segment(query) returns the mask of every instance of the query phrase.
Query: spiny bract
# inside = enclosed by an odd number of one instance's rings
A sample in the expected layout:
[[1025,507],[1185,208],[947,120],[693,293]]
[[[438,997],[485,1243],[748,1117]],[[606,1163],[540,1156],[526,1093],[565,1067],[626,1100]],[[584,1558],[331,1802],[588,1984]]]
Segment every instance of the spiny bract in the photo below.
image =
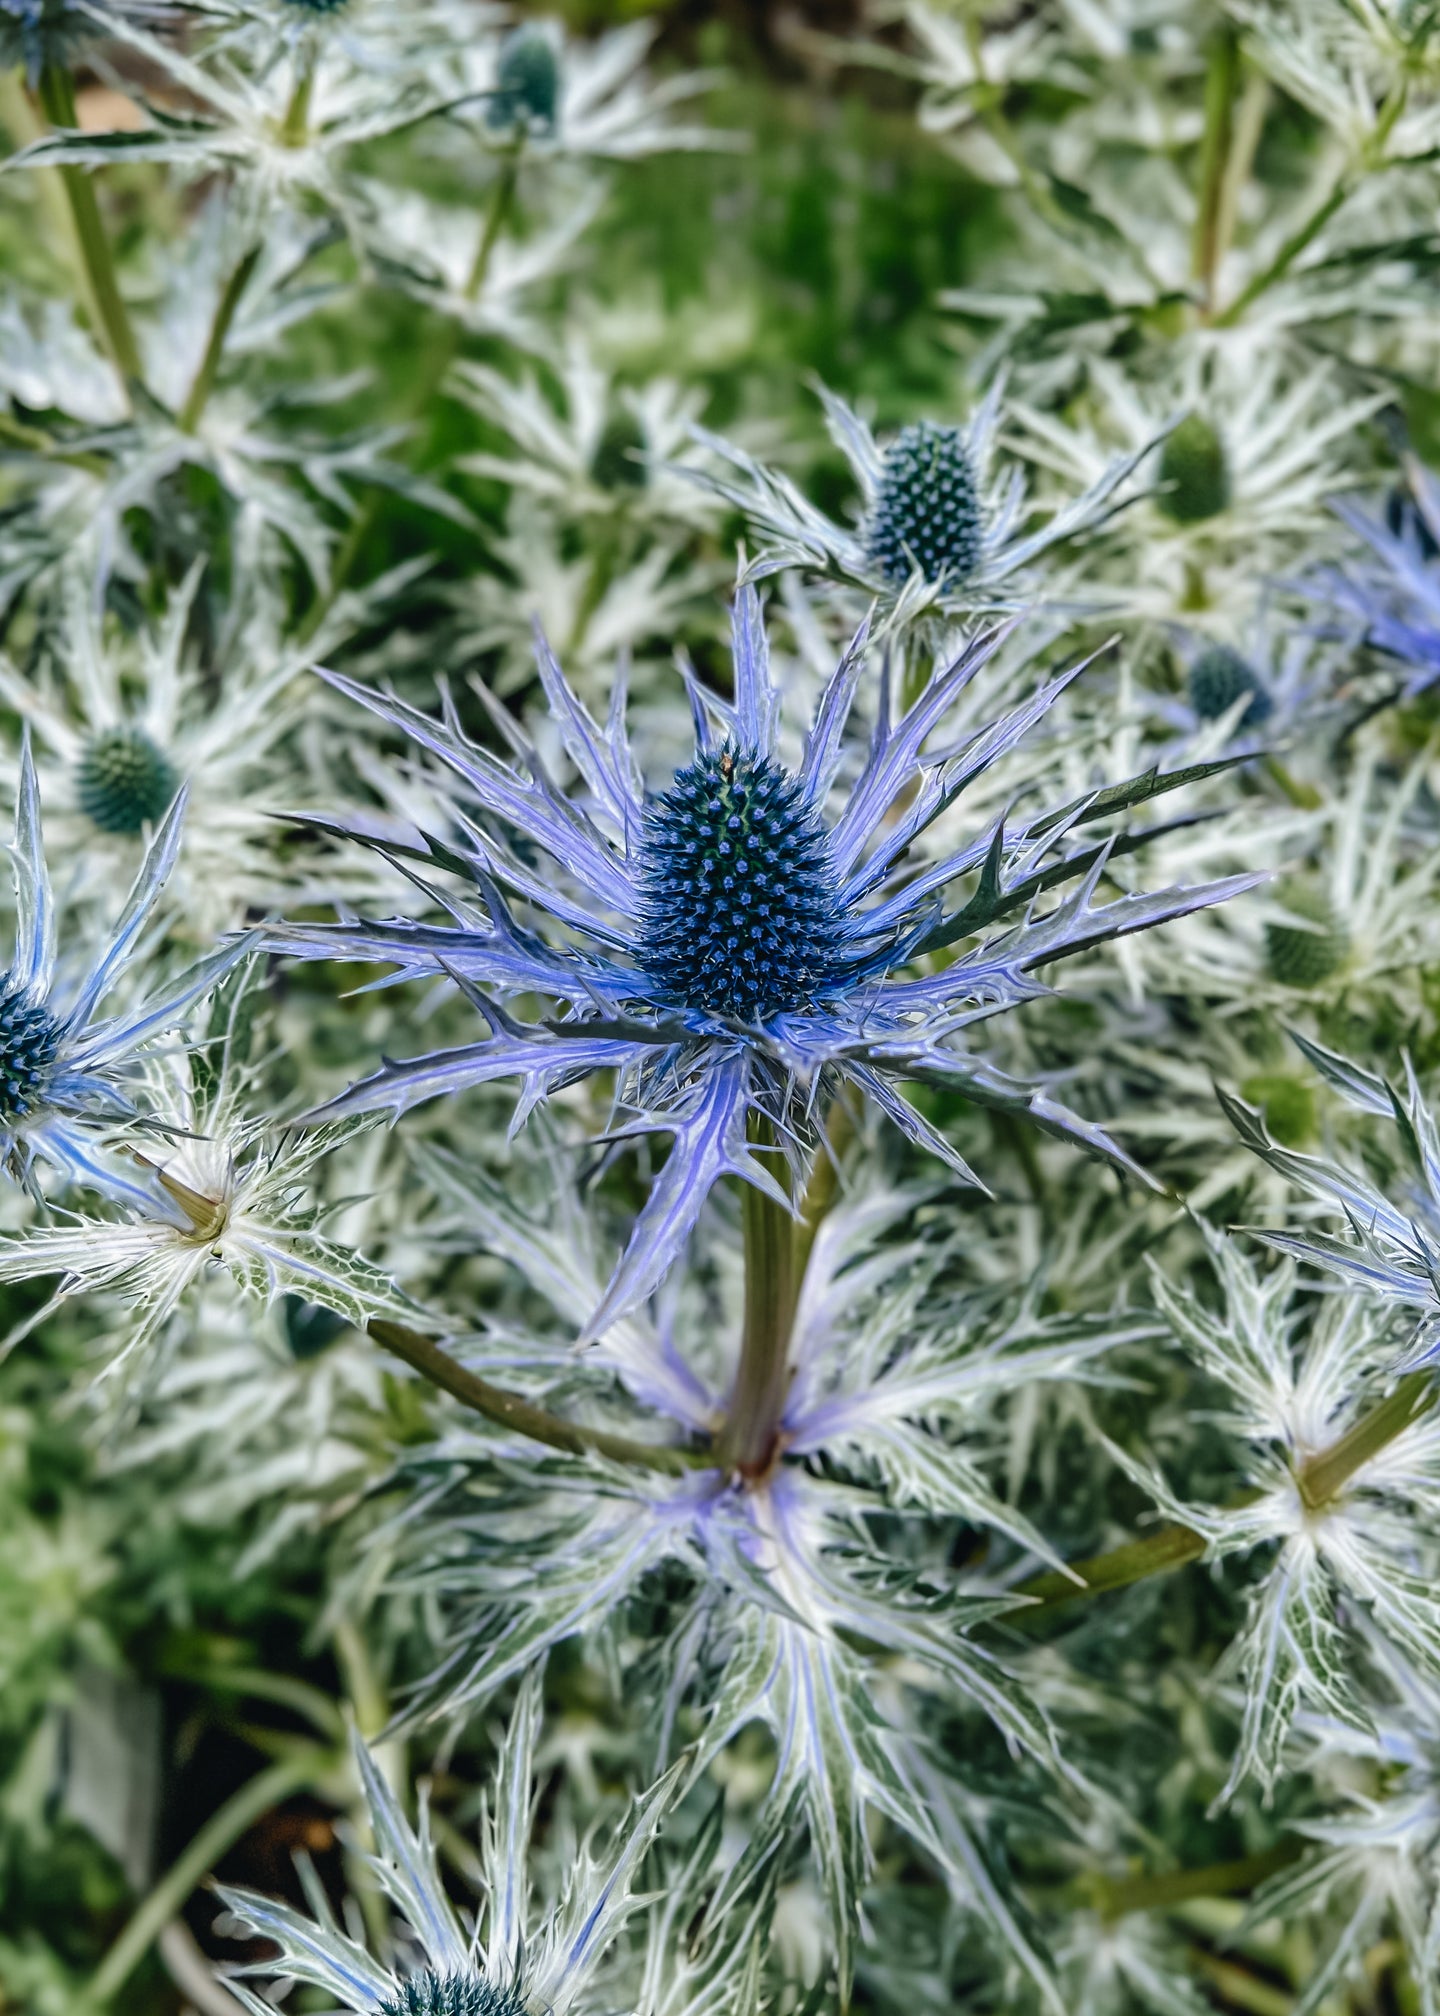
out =
[[1159,471],[1162,490],[1158,501],[1163,511],[1178,524],[1198,523],[1217,515],[1229,504],[1231,491],[1229,467],[1224,445],[1214,427],[1197,412],[1184,417],[1167,437],[1161,453]]
[[550,130],[555,124],[559,98],[559,63],[556,51],[546,35],[534,29],[521,29],[510,39],[500,57],[497,72],[497,88],[487,116],[492,127],[506,127],[525,121]]
[[142,730],[127,725],[102,731],[89,742],[81,756],[77,771],[77,794],[81,809],[101,830],[118,835],[138,835],[147,824],[157,824],[174,799],[179,781],[168,759]]
[[926,421],[905,427],[885,451],[868,530],[870,560],[887,581],[902,584],[917,568],[928,581],[963,578],[975,570],[982,553],[982,516],[974,468],[961,430]]
[[499,1986],[480,1976],[453,1975],[442,1977],[433,1972],[427,1972],[405,1982],[396,1995],[379,2006],[375,2016],[525,2016],[525,2002],[514,1986]]
[[33,999],[27,989],[7,973],[0,978],[0,1124],[8,1125],[26,1116],[41,1097],[62,1036],[60,1024],[47,1008]]
[[1218,720],[1248,692],[1252,697],[1238,724],[1249,729],[1263,722],[1272,711],[1272,701],[1252,669],[1241,655],[1228,646],[1216,645],[1204,650],[1190,665],[1187,681],[1191,704],[1201,720]]
[[649,976],[679,1004],[747,1019],[808,1006],[841,976],[841,904],[823,830],[808,808],[800,783],[767,757],[729,745],[703,754],[677,774],[670,788],[647,813],[640,869],[644,900],[645,962]]

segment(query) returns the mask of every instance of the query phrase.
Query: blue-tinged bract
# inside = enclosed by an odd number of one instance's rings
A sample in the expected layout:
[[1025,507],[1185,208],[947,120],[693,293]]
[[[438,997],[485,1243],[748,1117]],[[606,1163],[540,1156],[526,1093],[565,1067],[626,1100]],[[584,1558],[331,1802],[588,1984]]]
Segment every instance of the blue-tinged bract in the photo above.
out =
[[976,474],[964,434],[959,428],[923,421],[904,428],[885,449],[866,532],[871,563],[888,582],[899,587],[917,570],[930,582],[963,581],[976,567],[983,551],[983,517]]
[[[961,694],[999,647],[1001,630],[976,634],[898,717],[891,716],[890,667],[881,669],[876,715],[849,790],[837,790],[852,713],[868,660],[863,628],[826,684],[794,774],[779,761],[780,710],[757,593],[743,589],[734,608],[735,702],[693,690],[697,753],[658,802],[647,802],[627,738],[621,692],[603,730],[582,705],[542,644],[539,673],[580,787],[567,796],[511,720],[501,723],[517,757],[508,764],[468,738],[451,708],[443,721],[333,674],[331,684],[406,732],[464,787],[447,838],[434,855],[468,875],[480,907],[462,911],[445,895],[450,924],[359,922],[278,927],[271,942],[301,956],[392,961],[404,975],[449,975],[465,988],[491,1032],[476,1044],[390,1063],[321,1111],[401,1110],[468,1085],[519,1077],[527,1109],[576,1078],[611,1069],[640,1127],[675,1139],[590,1330],[598,1332],[652,1291],[685,1241],[714,1182],[729,1173],[779,1195],[746,1141],[755,1118],[779,1128],[802,1161],[815,1092],[847,1081],[964,1180],[976,1180],[958,1154],[898,1090],[896,1080],[929,1079],[1126,1161],[1107,1135],[1054,1100],[1045,1085],[1008,1076],[968,1037],[968,1025],[1037,995],[1036,967],[1225,897],[1247,878],[1097,902],[1104,848],[1075,853],[1058,876],[1076,886],[1044,910],[1029,865],[1038,835],[1063,830],[1064,814],[1016,816],[923,859],[917,847],[939,817],[1053,705],[1074,673],[1048,681],[986,728],[949,747],[935,740]],[[979,878],[981,907],[946,908],[946,891],[963,878]],[[544,1002],[540,1020],[516,1021],[505,997]],[[966,946],[935,972],[916,964],[928,951]]]
[[80,809],[103,831],[119,835],[137,835],[146,826],[156,824],[174,799],[179,781],[169,760],[144,731],[129,725],[102,731],[89,741],[77,766],[76,789]]
[[15,868],[16,918],[14,956],[0,983],[0,1158],[13,1178],[30,1182],[36,1162],[46,1163],[73,1182],[133,1202],[149,1203],[151,1195],[106,1155],[96,1131],[136,1115],[131,1082],[135,1057],[151,1038],[165,1031],[243,955],[246,942],[242,937],[189,968],[150,998],[131,999],[122,1013],[101,1011],[134,962],[138,942],[158,902],[179,848],[184,797],[179,794],[146,853],[110,940],[77,979],[58,974],[55,909],[43,848],[38,787],[27,738],[22,755],[12,856]]

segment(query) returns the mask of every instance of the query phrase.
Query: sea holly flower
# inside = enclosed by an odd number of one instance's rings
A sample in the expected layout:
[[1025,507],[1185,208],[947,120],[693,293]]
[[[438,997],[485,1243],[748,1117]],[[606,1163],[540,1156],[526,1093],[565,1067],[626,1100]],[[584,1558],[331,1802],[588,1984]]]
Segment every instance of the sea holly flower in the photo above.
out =
[[[532,1672],[519,1691],[481,1831],[484,1909],[472,1924],[461,1917],[444,1885],[431,1835],[428,1800],[422,1788],[418,1824],[412,1828],[369,1751],[357,1739],[355,1755],[375,1843],[363,1862],[405,1929],[404,1943],[378,1957],[357,1937],[359,1913],[341,1929],[316,1877],[300,1865],[310,1916],[248,1890],[219,1887],[218,1894],[238,1929],[275,1945],[276,1955],[225,1975],[227,1988],[253,2016],[273,2016],[274,2002],[251,1989],[245,1976],[319,1988],[339,2010],[370,2016],[567,2016],[590,1994],[592,2006],[633,2009],[640,2016],[696,2005],[726,2016],[740,2008],[759,1933],[735,1938],[732,1951],[715,1953],[714,1927],[697,1922],[712,1874],[697,1854],[667,1868],[675,1903],[636,1889],[664,1819],[682,1789],[689,1765],[680,1761],[635,1803],[607,1840],[574,1845],[572,1867],[557,1895],[538,1911],[529,1867],[538,1802],[534,1773],[542,1705],[538,1673]],[[673,1949],[649,1969],[635,1923],[652,1911],[675,1937]],[[679,1936],[675,1920],[688,1905],[687,1937]],[[683,1986],[706,1999],[693,2005],[674,1990]],[[704,1848],[714,1851],[714,1830],[701,1830]]]
[[1291,1032],[1306,1058],[1351,1108],[1394,1124],[1400,1152],[1383,1187],[1371,1174],[1331,1158],[1299,1154],[1271,1140],[1256,1114],[1237,1101],[1225,1100],[1226,1110],[1245,1144],[1332,1215],[1345,1219],[1346,1233],[1252,1228],[1267,1244],[1338,1276],[1356,1290],[1414,1313],[1419,1325],[1411,1355],[1415,1363],[1429,1363],[1440,1349],[1440,1132],[1408,1057],[1404,1091],[1297,1032]]
[[109,1295],[130,1313],[113,1326],[119,1340],[113,1366],[156,1339],[192,1291],[216,1272],[227,1275],[241,1296],[271,1304],[295,1295],[361,1329],[375,1317],[422,1324],[426,1315],[384,1269],[326,1234],[326,1208],[314,1193],[317,1164],[372,1125],[362,1117],[298,1133],[276,1131],[270,1119],[254,1115],[260,1063],[255,1057],[254,996],[243,972],[215,997],[208,1027],[189,1050],[153,1061],[146,1078],[147,1138],[124,1143],[138,1174],[148,1176],[148,1190],[136,1192],[123,1218],[73,1211],[13,1235],[0,1234],[0,1283],[61,1275],[57,1303],[75,1294]]
[[1342,629],[1401,667],[1402,693],[1407,699],[1427,690],[1440,676],[1440,560],[1436,560],[1440,530],[1440,481],[1413,458],[1406,458],[1406,493],[1393,493],[1380,514],[1365,509],[1352,499],[1342,499],[1334,506],[1342,519],[1370,550],[1370,555],[1322,572],[1307,584],[1313,597],[1335,611]]
[[[278,859],[268,805],[301,792],[303,733],[329,699],[308,674],[309,650],[284,639],[284,599],[272,573],[277,543],[261,538],[258,552],[234,564],[224,596],[213,588],[208,607],[197,608],[208,569],[198,560],[171,593],[154,625],[123,625],[108,615],[91,569],[68,564],[54,584],[54,617],[43,647],[23,670],[0,651],[0,699],[32,730],[52,838],[68,858],[85,858],[100,886],[131,873],[143,833],[158,826],[183,782],[187,787],[186,847],[169,886],[169,900],[201,942],[211,942],[274,899],[282,878],[320,899],[314,850],[293,848]],[[341,598],[309,648],[331,649],[382,604],[395,576]],[[323,894],[334,899],[336,862],[323,863]]]
[[[1316,1316],[1313,1299],[1299,1297],[1293,1265],[1262,1273],[1231,1239],[1202,1227],[1220,1297],[1204,1296],[1152,1267],[1154,1298],[1179,1343],[1227,1398],[1217,1426],[1233,1445],[1242,1493],[1217,1503],[1197,1503],[1173,1487],[1148,1459],[1107,1442],[1113,1456],[1166,1517],[1203,1536],[1213,1561],[1274,1549],[1248,1595],[1246,1620],[1216,1676],[1235,1685],[1242,1724],[1221,1800],[1228,1800],[1252,1773],[1273,1788],[1296,1715],[1307,1708],[1361,1729],[1365,1718],[1347,1682],[1356,1621],[1440,1676],[1440,1609],[1434,1594],[1440,1555],[1433,1536],[1440,1493],[1440,1422],[1414,1408],[1396,1433],[1367,1447],[1351,1433],[1377,1412],[1377,1397],[1393,1386],[1398,1340],[1393,1312],[1374,1296],[1329,1302]],[[1324,1459],[1350,1439],[1354,1460],[1325,1482]],[[1313,1258],[1304,1241],[1262,1237]]]
[[[517,1157],[502,1185],[447,1151],[416,1147],[416,1165],[444,1211],[431,1230],[456,1247],[510,1261],[529,1292],[518,1320],[498,1306],[479,1333],[454,1337],[450,1353],[475,1372],[500,1376],[588,1421],[644,1435],[657,1454],[688,1452],[672,1469],[547,1461],[504,1432],[451,1422],[440,1442],[407,1454],[398,1477],[415,1509],[377,1536],[378,1563],[399,1592],[426,1592],[437,1666],[404,1707],[407,1724],[468,1714],[555,1644],[594,1636],[609,1660],[635,1657],[633,1615],[652,1601],[662,1605],[668,1642],[684,1649],[669,1678],[655,1742],[662,1763],[679,1731],[694,1732],[701,1763],[719,1759],[752,1723],[772,1731],[780,1760],[753,1813],[743,1869],[753,1874],[800,1816],[809,1832],[844,1980],[848,1975],[876,1820],[908,1835],[1055,2005],[1044,1965],[1005,1904],[966,1824],[964,1791],[925,1759],[902,1703],[916,1676],[1045,1772],[1065,1776],[1054,1733],[1029,1678],[977,1639],[976,1627],[1012,1607],[1004,1567],[963,1578],[927,1555],[926,1537],[949,1519],[986,1532],[1008,1561],[1058,1563],[1047,1543],[997,1485],[1008,1395],[1104,1378],[1101,1355],[1153,1335],[1152,1320],[1123,1311],[1046,1315],[1041,1283],[1022,1296],[955,1286],[962,1252],[922,1219],[929,1195],[862,1179],[822,1221],[811,1253],[789,1349],[793,1369],[775,1463],[763,1476],[743,1477],[698,1445],[726,1415],[738,1376],[737,1325],[716,1316],[716,1297],[739,1283],[709,1270],[724,1248],[706,1248],[699,1278],[679,1269],[653,1307],[622,1317],[581,1361],[571,1342],[606,1277],[603,1241],[548,1143],[529,1167]],[[476,1506],[476,1477],[504,1480]]]
[[[692,687],[696,753],[660,795],[645,795],[626,734],[623,686],[602,729],[577,699],[542,643],[539,675],[581,788],[566,796],[514,721],[495,716],[515,755],[508,763],[469,739],[449,701],[442,721],[334,674],[330,683],[407,734],[460,780],[450,837],[428,841],[430,861],[470,882],[463,900],[420,880],[454,921],[278,925],[271,942],[299,956],[393,963],[398,977],[449,976],[462,986],[490,1029],[480,1042],[389,1064],[324,1107],[321,1116],[405,1108],[463,1087],[517,1076],[524,1084],[521,1113],[579,1077],[614,1070],[630,1131],[671,1133],[674,1145],[586,1334],[592,1338],[651,1291],[683,1244],[713,1183],[732,1174],[785,1201],[746,1136],[771,1125],[802,1163],[811,1112],[829,1089],[847,1082],[968,1182],[975,1180],[958,1155],[896,1087],[905,1078],[941,1083],[1123,1160],[1105,1134],[1056,1102],[1045,1085],[1007,1077],[969,1034],[981,1022],[1043,992],[1035,968],[1249,887],[1248,878],[1101,902],[1106,845],[1065,851],[1069,832],[1105,799],[995,825],[922,866],[911,852],[935,821],[1053,705],[1074,673],[1054,680],[956,746],[936,741],[950,708],[999,645],[996,631],[974,637],[903,712],[891,714],[889,667],[882,671],[876,722],[847,789],[845,735],[867,659],[863,629],[829,680],[794,768],[781,755],[781,696],[771,676],[759,598],[747,587],[734,607],[734,703]],[[977,884],[967,903],[946,911],[944,893],[966,877]],[[545,1003],[540,1020],[517,1021],[505,998]],[[1034,899],[1066,878],[1077,886],[1046,910]],[[924,968],[924,954],[968,947]]]
[[722,467],[680,465],[686,474],[743,513],[763,541],[744,578],[751,581],[794,566],[836,578],[886,602],[886,627],[900,629],[926,615],[952,617],[974,610],[1014,608],[1028,599],[1030,565],[1065,539],[1096,527],[1119,505],[1118,493],[1154,441],[1092,473],[1084,493],[1055,510],[1038,529],[1026,530],[1034,511],[1018,464],[998,476],[993,467],[1004,398],[1004,380],[998,376],[966,425],[917,422],[882,442],[858,413],[825,387],[818,387],[830,434],[850,464],[862,497],[859,517],[851,526],[835,522],[782,472],[765,466],[735,444],[696,426],[693,436]]
[[186,796],[180,791],[147,849],[132,888],[101,954],[68,973],[58,961],[55,906],[43,847],[38,786],[28,736],[22,747],[12,856],[16,897],[16,933],[11,961],[0,980],[0,1156],[12,1177],[29,1183],[35,1163],[47,1163],[73,1182],[133,1198],[144,1194],[112,1164],[99,1145],[98,1132],[138,1116],[132,1093],[138,1052],[216,984],[244,950],[243,940],[203,959],[170,983],[106,1016],[100,1009],[143,955],[146,932],[178,854]]
[[1312,1925],[1320,1949],[1296,2015],[1322,2007],[1347,1981],[1358,1981],[1380,1938],[1399,1935],[1420,2016],[1440,2016],[1440,1988],[1436,1976],[1436,1901],[1440,1880],[1440,1685],[1372,1630],[1364,1635],[1368,1670],[1359,1715],[1339,1715],[1316,1709],[1298,1716],[1289,1763],[1328,1796],[1328,1810],[1298,1814],[1291,1824],[1310,1847],[1298,1863],[1259,1888],[1247,1912],[1245,1924]]
[[1181,345],[1165,369],[1131,373],[1098,355],[1084,360],[1085,393],[1060,414],[1016,400],[1010,438],[1017,453],[1068,488],[1100,481],[1118,453],[1142,459],[1154,449],[1145,501],[1116,521],[1115,537],[1127,554],[1124,569],[1111,565],[1103,588],[1116,604],[1165,622],[1186,621],[1198,606],[1224,608],[1251,597],[1257,572],[1321,555],[1334,539],[1330,500],[1344,473],[1339,451],[1384,402],[1373,392],[1348,396],[1328,361],[1297,372],[1287,355],[1224,342],[1214,336]]

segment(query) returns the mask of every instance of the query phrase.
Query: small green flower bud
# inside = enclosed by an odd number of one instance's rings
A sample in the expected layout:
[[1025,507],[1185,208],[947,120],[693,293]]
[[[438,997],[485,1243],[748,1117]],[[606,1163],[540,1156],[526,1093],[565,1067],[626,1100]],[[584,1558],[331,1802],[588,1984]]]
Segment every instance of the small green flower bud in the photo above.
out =
[[119,835],[138,835],[147,824],[157,824],[173,801],[180,782],[170,762],[142,730],[132,727],[117,727],[97,734],[84,749],[77,771],[77,794],[81,810],[103,831]]
[[1228,464],[1224,446],[1212,425],[1196,412],[1183,418],[1166,439],[1161,452],[1159,473],[1162,490],[1157,500],[1161,509],[1177,524],[1199,523],[1222,512],[1230,502],[1231,488]]
[[1265,926],[1266,964],[1271,977],[1283,985],[1300,990],[1312,989],[1336,975],[1350,952],[1348,932],[1335,916],[1329,900],[1311,884],[1292,882],[1282,885],[1278,896],[1288,914],[1298,921],[1274,921]]
[[1240,1087],[1242,1097],[1252,1105],[1260,1108],[1271,1136],[1284,1147],[1299,1148],[1314,1138],[1317,1130],[1317,1109],[1313,1089],[1301,1079],[1281,1073],[1262,1073],[1245,1080]]

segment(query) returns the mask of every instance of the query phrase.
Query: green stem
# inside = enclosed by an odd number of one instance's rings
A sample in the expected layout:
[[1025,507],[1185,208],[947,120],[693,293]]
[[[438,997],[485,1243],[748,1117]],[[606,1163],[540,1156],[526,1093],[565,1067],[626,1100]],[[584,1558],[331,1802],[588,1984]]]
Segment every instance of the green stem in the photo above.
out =
[[253,244],[225,283],[225,290],[216,305],[199,370],[180,410],[180,425],[182,433],[193,434],[215,388],[215,380],[240,300],[260,263],[260,246]]
[[461,1366],[421,1333],[383,1319],[372,1319],[367,1334],[433,1384],[483,1416],[530,1439],[573,1455],[596,1454],[615,1461],[678,1476],[696,1468],[714,1467],[715,1457],[710,1452],[653,1444],[571,1422],[497,1386]]
[[1385,165],[1386,144],[1406,102],[1406,86],[1403,79],[1382,107],[1374,131],[1362,151],[1360,160],[1340,175],[1327,195],[1284,243],[1269,266],[1253,278],[1229,307],[1215,319],[1215,327],[1230,327],[1240,320],[1254,301],[1282,278],[1369,174]]
[[334,1765],[334,1753],[308,1746],[259,1772],[212,1816],[139,1906],[88,1985],[82,2001],[85,2011],[104,2009],[119,1992],[163,1930],[229,1847],[266,1813]]
[[1234,99],[1239,70],[1239,42],[1233,28],[1222,23],[1212,48],[1207,74],[1205,126],[1200,165],[1201,190],[1192,260],[1192,273],[1203,289],[1206,307],[1213,305],[1216,275],[1223,249],[1222,222],[1227,172],[1234,134]]
[[[489,201],[478,247],[461,296],[468,304],[479,297],[516,192],[523,134],[505,156]],[[313,605],[301,629],[301,640],[307,642],[315,635],[346,584],[378,515],[380,492],[372,489],[355,515],[338,550],[326,590]],[[441,328],[417,374],[408,398],[402,404],[400,417],[408,423],[418,422],[439,392],[460,347],[464,328],[452,318]]]
[[[1074,1564],[1070,1576],[1053,1570],[1018,1584],[1015,1593],[1034,1599],[1033,1607],[1006,1621],[1022,1627],[1062,1605],[1127,1586],[1148,1577],[1171,1573],[1204,1555],[1208,1542],[1200,1533],[1181,1524],[1169,1524],[1151,1535]],[[1333,1501],[1356,1473],[1434,1405],[1437,1390],[1430,1370],[1420,1370],[1405,1375],[1389,1395],[1326,1450],[1309,1457],[1296,1471],[1296,1486],[1307,1509],[1314,1513]],[[1250,1490],[1230,1501],[1231,1510],[1255,1503],[1261,1494]]]
[[283,145],[297,149],[308,141],[315,67],[318,51],[312,37],[302,48],[299,57],[296,81],[281,123],[280,136]]
[[[120,290],[91,175],[76,165],[62,164],[58,169],[75,229],[84,276],[96,319],[116,366],[127,381],[138,381],[141,375],[139,351]],[[78,124],[72,78],[66,70],[52,65],[42,70],[38,89],[39,101],[52,128],[75,131]]]
[[1250,1856],[1197,1869],[1171,1871],[1116,1880],[1101,1879],[1098,1888],[1098,1907],[1106,1917],[1113,1918],[1140,1911],[1167,1909],[1198,1898],[1221,1897],[1248,1892],[1299,1859],[1309,1844],[1299,1836],[1288,1836],[1270,1849]]
[[[720,1441],[726,1463],[746,1475],[762,1476],[776,1459],[781,1419],[791,1379],[789,1352],[798,1293],[796,1222],[790,1211],[770,1195],[745,1182],[741,1191],[745,1280],[741,1353],[729,1416]],[[749,1138],[757,1146],[759,1163],[784,1188],[789,1173],[769,1122],[752,1115]]]
[[1329,1449],[1310,1458],[1299,1470],[1296,1482],[1305,1505],[1313,1512],[1333,1500],[1353,1475],[1432,1407],[1437,1394],[1431,1371],[1419,1369],[1404,1376],[1383,1402],[1358,1422]]

